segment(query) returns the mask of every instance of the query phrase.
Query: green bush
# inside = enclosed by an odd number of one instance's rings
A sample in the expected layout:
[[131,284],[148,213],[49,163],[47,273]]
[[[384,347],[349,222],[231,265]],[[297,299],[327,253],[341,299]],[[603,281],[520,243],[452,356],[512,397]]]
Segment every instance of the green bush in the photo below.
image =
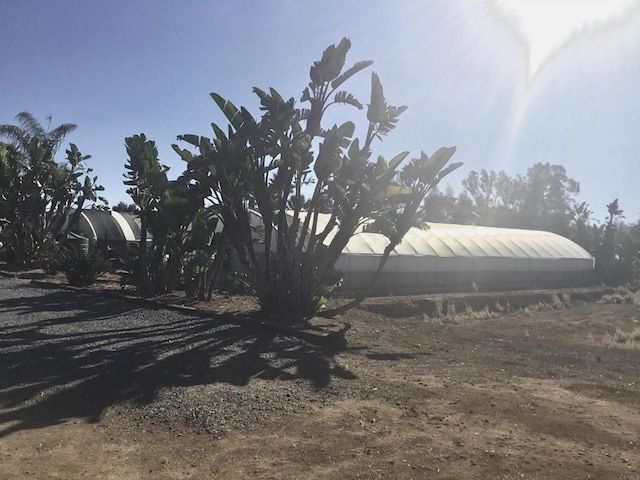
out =
[[34,265],[38,268],[42,268],[47,275],[54,275],[63,270],[64,260],[63,256],[65,249],[56,242],[50,239],[45,239],[40,250],[35,254]]
[[62,254],[62,269],[67,279],[68,284],[74,286],[89,286],[93,284],[98,277],[108,271],[110,267],[110,261],[101,253],[96,251],[87,254],[75,248],[66,248]]

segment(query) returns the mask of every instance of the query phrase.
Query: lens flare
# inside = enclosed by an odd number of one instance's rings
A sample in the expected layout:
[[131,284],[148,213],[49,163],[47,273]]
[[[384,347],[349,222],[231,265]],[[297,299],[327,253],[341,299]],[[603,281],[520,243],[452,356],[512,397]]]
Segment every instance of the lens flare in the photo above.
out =
[[554,58],[572,41],[584,35],[593,35],[611,28],[628,19],[635,13],[640,12],[640,0],[493,0],[493,7],[495,11],[505,17],[512,23],[528,50],[528,76],[529,82],[541,71],[548,62]]

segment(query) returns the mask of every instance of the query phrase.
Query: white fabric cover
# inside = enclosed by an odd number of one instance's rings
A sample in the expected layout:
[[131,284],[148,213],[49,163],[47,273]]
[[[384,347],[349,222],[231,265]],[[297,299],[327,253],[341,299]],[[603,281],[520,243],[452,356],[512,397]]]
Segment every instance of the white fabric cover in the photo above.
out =
[[[526,269],[536,271],[587,270],[594,269],[594,260],[588,252],[567,238],[549,232],[448,224],[429,223],[427,229],[411,228],[401,243],[393,251],[385,268],[386,271],[440,271],[479,270],[498,271],[515,269],[520,270]],[[378,261],[389,241],[381,234],[362,232],[354,236],[343,251],[338,267],[344,271],[375,271]]]

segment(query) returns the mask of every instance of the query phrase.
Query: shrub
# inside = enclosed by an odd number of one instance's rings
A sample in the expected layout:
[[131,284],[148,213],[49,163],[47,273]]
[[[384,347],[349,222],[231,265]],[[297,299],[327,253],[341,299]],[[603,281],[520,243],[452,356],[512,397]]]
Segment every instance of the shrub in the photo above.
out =
[[631,331],[626,331],[617,327],[613,335],[608,334],[603,341],[611,347],[634,348],[640,347],[640,327],[636,327]]
[[99,276],[107,272],[110,267],[110,261],[101,253],[96,251],[88,254],[86,254],[74,248],[66,248],[61,255],[63,260],[62,269],[67,279],[68,284],[74,286],[91,286]]
[[632,292],[627,288],[622,287],[617,289],[614,293],[602,296],[598,301],[598,303],[603,304],[631,304],[640,305],[640,297],[639,292],[635,293]]
[[45,239],[41,248],[35,256],[34,261],[35,266],[44,270],[47,275],[54,275],[61,271],[62,271],[64,263],[63,258],[64,249],[56,242],[50,239]]

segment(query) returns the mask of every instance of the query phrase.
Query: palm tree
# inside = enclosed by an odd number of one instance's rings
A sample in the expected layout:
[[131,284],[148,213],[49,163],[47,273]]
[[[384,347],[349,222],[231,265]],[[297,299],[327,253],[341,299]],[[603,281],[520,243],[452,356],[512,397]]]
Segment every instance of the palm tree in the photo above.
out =
[[577,225],[581,225],[585,226],[591,220],[591,216],[594,212],[590,210],[588,203],[582,202],[583,203],[573,205],[571,211],[574,223]]
[[84,163],[91,156],[83,156],[75,145],[71,143],[66,162],[57,163],[54,157],[64,138],[77,128],[75,124],[66,123],[50,129],[51,117],[47,117],[50,126],[44,128],[30,112],[21,112],[16,117],[17,125],[0,124],[0,140],[8,140],[8,145],[0,155],[0,174],[2,178],[0,185],[0,217],[5,217],[11,222],[6,232],[8,261],[17,266],[28,265],[42,249],[47,239],[64,240],[72,222],[67,220],[72,208],[78,215],[85,201],[104,201],[96,194],[104,188],[96,184],[96,177],[89,176],[93,169],[86,167]]
[[622,214],[625,212],[621,209],[619,207],[618,199],[616,198],[615,200],[606,206],[609,215],[607,219],[607,229],[613,229],[617,221],[621,219],[626,218]]
[[602,236],[602,240],[596,251],[596,270],[600,278],[605,284],[610,285],[617,283],[616,272],[616,267],[619,263],[617,239],[621,221],[624,217],[623,215],[624,211],[620,208],[617,197],[614,201],[606,205],[608,214],[607,219]]
[[34,140],[38,142],[43,149],[48,153],[52,160],[63,140],[66,136],[77,128],[77,124],[67,123],[61,124],[53,129],[49,129],[52,118],[50,115],[47,118],[49,124],[46,130],[30,112],[21,112],[14,118],[18,121],[18,125],[4,124],[0,126],[0,138],[3,138],[14,144],[17,149],[22,153],[27,155],[31,147]]
[[573,228],[573,240],[588,251],[592,252],[594,245],[590,231],[587,227],[591,219],[593,213],[586,202],[581,202],[583,203],[573,205],[571,209]]

